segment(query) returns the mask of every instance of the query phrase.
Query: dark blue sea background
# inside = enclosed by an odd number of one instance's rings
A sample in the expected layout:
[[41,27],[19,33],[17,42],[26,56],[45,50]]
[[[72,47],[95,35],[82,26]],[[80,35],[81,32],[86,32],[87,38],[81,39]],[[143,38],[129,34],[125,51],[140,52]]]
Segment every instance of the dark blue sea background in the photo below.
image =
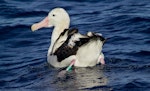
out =
[[[0,91],[81,91],[145,91],[150,91],[150,0],[0,0]],[[47,52],[50,45],[50,41],[51,35],[53,28],[47,28],[32,32],[30,28],[32,24],[40,21],[47,16],[49,11],[57,7],[61,7],[67,10],[71,18],[71,27],[78,28],[81,33],[85,33],[88,31],[90,31],[102,33],[105,38],[108,38],[103,48],[105,56],[106,66],[98,65],[91,68],[77,68],[67,73],[65,77],[61,79],[57,77],[59,73],[62,69],[54,68],[48,65],[47,60]]]

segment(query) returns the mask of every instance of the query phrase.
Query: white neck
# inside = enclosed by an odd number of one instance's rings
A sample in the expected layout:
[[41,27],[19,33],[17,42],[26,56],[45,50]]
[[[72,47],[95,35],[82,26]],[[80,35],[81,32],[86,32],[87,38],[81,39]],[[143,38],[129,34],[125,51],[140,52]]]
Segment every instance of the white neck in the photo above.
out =
[[52,34],[51,39],[51,43],[50,47],[48,51],[48,54],[51,53],[53,47],[55,42],[63,31],[65,30],[63,29],[68,29],[69,27],[69,23],[65,23],[64,25],[64,23],[61,25],[55,26],[53,31]]

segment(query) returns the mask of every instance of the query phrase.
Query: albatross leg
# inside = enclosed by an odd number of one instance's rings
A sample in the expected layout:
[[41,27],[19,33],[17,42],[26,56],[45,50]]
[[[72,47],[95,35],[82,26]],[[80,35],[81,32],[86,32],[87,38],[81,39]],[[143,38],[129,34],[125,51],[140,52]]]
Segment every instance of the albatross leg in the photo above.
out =
[[63,70],[60,72],[59,73],[57,77],[62,78],[60,79],[64,79],[66,77],[66,73],[70,70],[71,70],[72,66],[74,65],[76,60],[74,59],[73,59],[70,64],[66,69],[67,70]]
[[104,58],[100,58],[100,62],[103,66],[105,63],[105,62]]
[[72,60],[70,64],[66,69],[66,71],[69,71],[75,63],[75,60]]
[[103,53],[101,53],[98,58],[97,64],[100,63],[103,65],[105,64],[104,56]]

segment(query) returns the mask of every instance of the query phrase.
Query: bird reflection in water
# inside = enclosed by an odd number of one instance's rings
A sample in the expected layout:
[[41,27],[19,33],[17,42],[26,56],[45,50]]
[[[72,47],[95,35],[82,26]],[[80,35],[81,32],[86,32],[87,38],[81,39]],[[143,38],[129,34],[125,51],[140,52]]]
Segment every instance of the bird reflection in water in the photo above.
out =
[[80,88],[80,90],[83,89],[81,90],[86,89],[90,89],[96,87],[101,87],[99,88],[106,86],[108,81],[103,72],[103,67],[105,67],[101,65],[101,66],[98,65],[94,67],[82,68],[76,68],[67,74],[65,75],[67,75],[64,79],[63,77],[63,82],[62,79],[56,82],[55,85],[56,83],[58,87],[62,89],[64,89],[68,91],[70,90],[71,91],[79,90]]

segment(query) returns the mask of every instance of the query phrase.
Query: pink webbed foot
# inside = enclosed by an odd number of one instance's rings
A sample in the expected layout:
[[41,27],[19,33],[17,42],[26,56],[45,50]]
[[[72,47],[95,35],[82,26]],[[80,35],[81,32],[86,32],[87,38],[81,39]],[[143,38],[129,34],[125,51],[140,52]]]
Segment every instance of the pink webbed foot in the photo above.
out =
[[100,62],[103,66],[105,63],[105,62],[104,58],[100,58]]
[[101,53],[98,58],[98,59],[97,63],[101,63],[103,66],[105,63],[104,57],[103,53]]

